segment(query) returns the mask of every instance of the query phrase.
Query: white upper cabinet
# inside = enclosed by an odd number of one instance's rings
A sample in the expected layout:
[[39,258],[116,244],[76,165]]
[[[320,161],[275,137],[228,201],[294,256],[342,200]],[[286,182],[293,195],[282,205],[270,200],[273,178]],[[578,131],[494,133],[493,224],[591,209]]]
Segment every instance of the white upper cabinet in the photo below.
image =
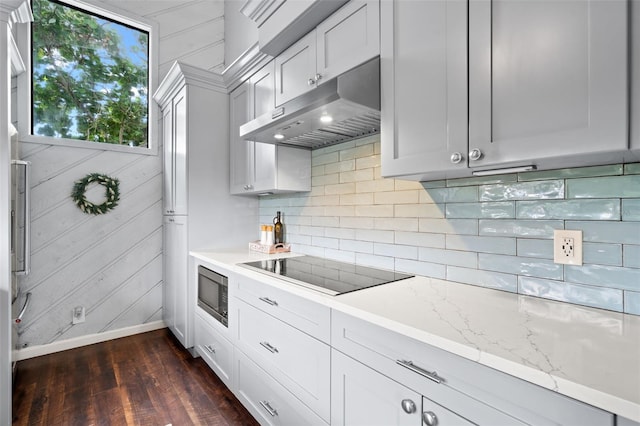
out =
[[186,117],[187,107],[187,88],[183,87],[164,109],[162,113],[163,117],[164,183],[164,214],[187,214],[187,160],[186,156],[187,150],[187,121]]
[[379,28],[380,6],[378,0],[368,1],[352,0],[324,21],[315,29],[292,45],[275,59],[276,91],[275,101],[277,107],[350,69],[378,55],[380,50],[380,35]]
[[[438,172],[457,168],[466,170],[467,126],[467,2],[458,0],[435,0],[431,1],[382,1],[381,6],[381,92],[382,174],[386,176],[398,176],[420,174],[426,171]],[[449,160],[456,152],[459,156]]]
[[317,61],[316,66],[317,72],[321,77],[320,83],[329,80],[362,63],[380,54],[380,8],[379,1],[375,1],[352,1],[348,3],[324,21],[316,29],[316,55]]
[[272,61],[256,73],[247,81],[232,92],[230,96],[230,126],[231,132],[230,143],[231,169],[230,190],[232,194],[259,194],[281,192],[310,191],[311,163],[310,151],[289,147],[243,140],[239,135],[239,126],[260,115],[271,112],[274,108],[275,97],[274,62]]
[[381,24],[382,144],[382,175],[424,180],[470,175],[475,170],[493,170],[507,167],[534,166],[542,169],[620,161],[629,146],[628,23],[628,3],[624,1],[577,0],[552,2],[499,0],[438,0],[427,2],[390,1],[382,2]]
[[470,165],[477,166],[508,164],[534,164],[540,159],[628,149],[628,6],[627,2],[591,0],[549,2],[500,0],[489,1],[473,0],[469,4],[469,136],[469,152],[481,153],[479,160],[470,154]]
[[276,105],[280,105],[314,88],[316,83],[316,31],[315,29],[286,50],[275,59],[276,90],[275,95]]

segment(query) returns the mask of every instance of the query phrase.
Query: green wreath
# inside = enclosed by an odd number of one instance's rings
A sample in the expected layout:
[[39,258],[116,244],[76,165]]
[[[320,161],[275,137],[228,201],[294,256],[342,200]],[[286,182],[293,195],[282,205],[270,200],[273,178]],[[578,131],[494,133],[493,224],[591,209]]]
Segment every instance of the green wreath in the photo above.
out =
[[[93,173],[88,175],[84,178],[75,182],[71,196],[73,200],[83,213],[96,215],[105,213],[117,206],[119,199],[119,180],[102,174]],[[85,194],[88,185],[95,182],[105,187],[105,202],[101,204],[95,204],[87,200]]]

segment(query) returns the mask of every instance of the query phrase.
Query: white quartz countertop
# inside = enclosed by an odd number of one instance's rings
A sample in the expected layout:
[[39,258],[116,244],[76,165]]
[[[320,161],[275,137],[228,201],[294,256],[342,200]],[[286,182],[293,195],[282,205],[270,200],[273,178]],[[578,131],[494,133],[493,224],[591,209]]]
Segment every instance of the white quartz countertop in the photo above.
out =
[[569,304],[425,277],[417,277],[337,296],[330,296],[236,266],[237,263],[283,256],[261,254],[240,249],[214,252],[202,251],[190,253],[197,259],[257,278],[352,315],[463,357],[635,421],[640,422],[640,317],[636,316]]

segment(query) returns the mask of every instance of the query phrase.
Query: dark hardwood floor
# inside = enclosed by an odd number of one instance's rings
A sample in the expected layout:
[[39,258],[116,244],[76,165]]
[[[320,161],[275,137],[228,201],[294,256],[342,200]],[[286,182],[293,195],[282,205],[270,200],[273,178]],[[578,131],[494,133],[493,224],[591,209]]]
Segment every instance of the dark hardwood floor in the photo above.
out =
[[258,424],[201,358],[195,358],[179,344],[168,329],[163,329],[35,358],[20,361],[13,396],[13,425],[155,425],[254,425]]

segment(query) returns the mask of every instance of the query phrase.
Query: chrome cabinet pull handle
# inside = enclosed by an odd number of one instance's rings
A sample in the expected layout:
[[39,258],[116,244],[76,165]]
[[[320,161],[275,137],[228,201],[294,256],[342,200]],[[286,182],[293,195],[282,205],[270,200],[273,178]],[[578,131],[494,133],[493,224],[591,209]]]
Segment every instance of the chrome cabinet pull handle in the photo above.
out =
[[402,360],[396,360],[397,364],[406,368],[413,372],[414,372],[422,376],[427,378],[432,381],[439,384],[445,382],[445,379],[437,375],[437,372],[431,372],[415,365],[412,361]]
[[451,163],[456,164],[460,163],[463,159],[463,157],[461,153],[459,152],[455,152],[451,155],[450,159]]
[[410,399],[403,399],[401,402],[402,409],[408,414],[412,414],[412,413],[416,412],[416,404]]
[[210,345],[206,345],[205,347],[210,353],[215,354],[216,352],[214,348]]
[[277,301],[269,299],[268,297],[261,297],[258,299],[272,306],[278,306],[278,305]]
[[32,292],[28,292],[25,296],[25,302],[17,317],[13,320],[15,324],[20,324],[25,313],[30,303],[32,294],[30,293]]
[[278,414],[276,410],[269,405],[271,404],[267,401],[259,401],[262,407],[273,417],[277,416]]
[[261,343],[259,344],[272,353],[277,353],[279,352],[278,349],[267,342],[259,342]]
[[469,153],[469,157],[472,161],[476,161],[480,159],[481,158],[483,154],[481,150],[476,148],[476,149],[471,150]]
[[423,421],[425,425],[430,426],[437,426],[438,422],[438,419],[435,413],[431,411],[426,411],[428,412],[423,412]]

